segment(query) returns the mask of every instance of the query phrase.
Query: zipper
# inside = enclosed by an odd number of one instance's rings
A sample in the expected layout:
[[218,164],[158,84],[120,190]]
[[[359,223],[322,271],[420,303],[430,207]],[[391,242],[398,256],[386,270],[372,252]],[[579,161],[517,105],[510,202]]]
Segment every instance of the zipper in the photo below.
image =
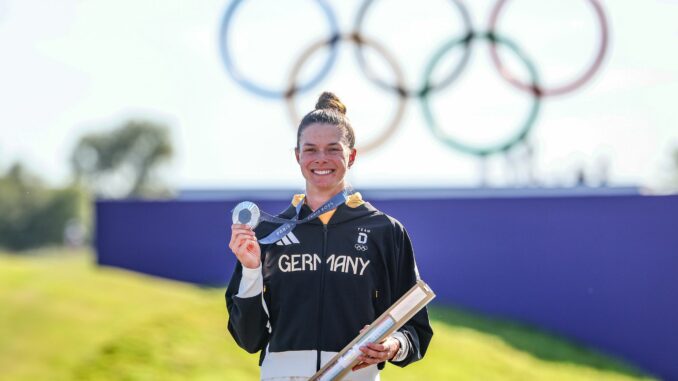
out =
[[319,297],[320,297],[318,313],[318,322],[317,339],[316,346],[317,350],[316,367],[316,372],[320,370],[321,366],[321,350],[320,343],[321,345],[322,323],[322,317],[324,297],[324,279],[325,267],[324,265],[326,260],[327,242],[328,229],[326,224],[323,224],[323,237],[321,257],[320,285]]

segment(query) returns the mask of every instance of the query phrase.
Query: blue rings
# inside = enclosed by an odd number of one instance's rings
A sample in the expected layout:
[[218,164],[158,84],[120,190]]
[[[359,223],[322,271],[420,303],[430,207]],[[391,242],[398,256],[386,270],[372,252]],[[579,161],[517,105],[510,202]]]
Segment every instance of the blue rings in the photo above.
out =
[[[229,5],[222,19],[219,36],[219,44],[221,56],[227,71],[234,80],[245,89],[257,95],[268,98],[281,99],[289,95],[289,89],[275,89],[256,83],[242,74],[234,64],[229,51],[228,38],[229,26],[238,7],[243,1],[241,0],[233,0]],[[318,84],[329,72],[336,61],[337,53],[337,44],[331,44],[328,56],[318,73],[305,83],[300,84],[291,91],[298,92],[303,92],[308,90]],[[338,22],[333,11],[329,5],[325,0],[314,0],[321,8],[327,19],[330,30],[330,36],[335,36],[339,34],[339,29]]]

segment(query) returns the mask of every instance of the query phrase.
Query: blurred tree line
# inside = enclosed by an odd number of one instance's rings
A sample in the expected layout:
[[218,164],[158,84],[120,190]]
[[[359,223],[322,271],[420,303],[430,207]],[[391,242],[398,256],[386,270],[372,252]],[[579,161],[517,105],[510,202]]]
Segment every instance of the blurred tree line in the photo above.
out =
[[0,173],[0,247],[15,251],[25,250],[41,246],[66,244],[79,245],[90,241],[92,229],[92,200],[96,198],[157,198],[171,195],[170,191],[162,184],[157,173],[160,166],[170,160],[173,153],[169,131],[166,126],[154,122],[132,120],[108,131],[89,134],[81,137],[74,148],[70,161],[73,177],[69,185],[64,187],[50,187],[36,174],[29,171],[20,163],[15,163],[4,173]]
[[0,245],[11,250],[21,250],[49,244],[59,244],[63,242],[64,232],[67,226],[81,221],[85,221],[84,194],[78,187],[72,186],[61,188],[49,188],[35,175],[29,172],[20,164],[16,162],[0,179]]

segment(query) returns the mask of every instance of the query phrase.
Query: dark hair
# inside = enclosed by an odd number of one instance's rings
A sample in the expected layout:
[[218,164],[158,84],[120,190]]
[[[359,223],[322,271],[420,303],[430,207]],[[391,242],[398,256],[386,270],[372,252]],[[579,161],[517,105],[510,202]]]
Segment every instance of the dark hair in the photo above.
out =
[[297,133],[297,142],[296,146],[298,150],[301,135],[304,129],[310,125],[316,123],[333,125],[338,127],[341,132],[342,139],[352,150],[355,145],[355,135],[353,129],[349,120],[346,116],[346,107],[339,99],[336,95],[330,92],[323,92],[318,99],[314,110],[305,115],[301,121]]

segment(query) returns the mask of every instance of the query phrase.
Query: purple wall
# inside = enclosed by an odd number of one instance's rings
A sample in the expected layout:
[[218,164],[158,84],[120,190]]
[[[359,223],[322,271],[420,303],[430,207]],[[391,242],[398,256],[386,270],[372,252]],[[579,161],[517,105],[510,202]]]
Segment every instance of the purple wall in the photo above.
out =
[[[647,370],[667,379],[678,379],[678,204],[678,197],[610,196],[577,196],[579,197],[395,199],[373,201],[374,206],[401,220],[412,236],[422,277],[437,293],[439,302],[450,302],[486,312],[529,322],[577,339],[630,360]],[[98,264],[122,267],[155,275],[201,284],[225,285],[235,264],[227,247],[230,231],[230,212],[236,201],[101,201],[96,203]],[[274,213],[285,208],[287,201],[255,201],[264,210]]]

